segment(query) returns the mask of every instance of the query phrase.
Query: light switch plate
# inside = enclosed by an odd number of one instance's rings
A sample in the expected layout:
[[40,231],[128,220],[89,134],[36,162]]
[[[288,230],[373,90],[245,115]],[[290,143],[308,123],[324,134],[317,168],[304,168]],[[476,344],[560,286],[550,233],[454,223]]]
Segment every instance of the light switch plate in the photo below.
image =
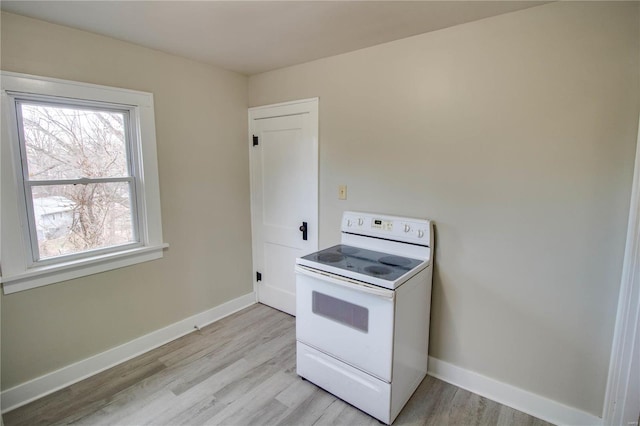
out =
[[347,198],[347,186],[345,185],[339,185],[338,192],[338,199],[341,200],[346,200]]

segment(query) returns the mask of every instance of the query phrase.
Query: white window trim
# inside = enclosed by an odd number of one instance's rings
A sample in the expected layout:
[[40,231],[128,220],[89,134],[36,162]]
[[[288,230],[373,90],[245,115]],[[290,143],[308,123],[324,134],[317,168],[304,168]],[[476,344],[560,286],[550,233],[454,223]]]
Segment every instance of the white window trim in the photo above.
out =
[[[163,242],[160,209],[160,200],[156,144],[153,95],[149,93],[9,72],[0,72],[2,111],[2,131],[0,157],[0,214],[2,218],[0,233],[1,281],[5,295],[11,293],[110,270],[160,258],[168,244]],[[124,246],[123,250],[87,257],[32,265],[26,253],[30,253],[27,226],[22,188],[18,178],[22,166],[16,160],[16,150],[20,148],[17,139],[17,125],[12,102],[15,93],[66,98],[132,106],[139,125],[132,125],[132,130],[137,132],[137,155],[141,172],[135,188],[139,193],[138,204],[140,246],[134,248]]]

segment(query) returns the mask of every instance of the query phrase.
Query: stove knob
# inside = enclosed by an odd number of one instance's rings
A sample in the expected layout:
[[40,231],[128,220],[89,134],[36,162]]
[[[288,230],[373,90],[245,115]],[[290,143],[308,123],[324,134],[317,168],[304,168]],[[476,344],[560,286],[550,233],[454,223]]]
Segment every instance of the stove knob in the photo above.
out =
[[411,230],[411,229],[410,225],[406,224],[404,226],[404,232],[407,233]]
[[361,226],[364,224],[364,220],[362,218],[358,218],[358,225]]
[[418,233],[417,231],[418,238],[422,238],[424,235],[424,231],[422,230],[418,230]]

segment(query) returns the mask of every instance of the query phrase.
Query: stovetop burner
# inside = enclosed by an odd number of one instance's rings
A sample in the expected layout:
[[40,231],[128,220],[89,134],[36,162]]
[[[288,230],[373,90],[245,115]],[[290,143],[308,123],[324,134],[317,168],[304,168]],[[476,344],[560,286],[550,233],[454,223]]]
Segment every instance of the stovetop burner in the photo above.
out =
[[346,257],[338,253],[329,252],[327,253],[322,253],[318,254],[318,260],[322,262],[324,262],[333,263],[342,261],[342,260]]
[[373,275],[376,276],[382,276],[390,274],[392,271],[392,269],[381,265],[372,265],[364,267],[364,271],[368,272]]

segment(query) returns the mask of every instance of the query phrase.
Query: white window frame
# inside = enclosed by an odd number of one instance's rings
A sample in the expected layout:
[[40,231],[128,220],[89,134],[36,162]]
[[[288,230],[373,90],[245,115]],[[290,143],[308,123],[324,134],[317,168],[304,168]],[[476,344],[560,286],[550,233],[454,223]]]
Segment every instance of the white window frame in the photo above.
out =
[[[3,112],[0,157],[0,174],[1,178],[0,195],[0,236],[1,282],[5,294],[24,290],[161,258],[167,245],[162,238],[153,95],[149,93],[9,72],[0,72],[1,98]],[[23,183],[23,166],[21,162],[18,119],[16,109],[16,100],[58,101],[62,105],[114,107],[129,111],[131,172],[135,180],[132,191],[138,219],[135,228],[137,242],[117,247],[85,251],[78,254],[61,256],[35,261],[32,237],[29,231],[29,208],[31,201],[26,198]]]

